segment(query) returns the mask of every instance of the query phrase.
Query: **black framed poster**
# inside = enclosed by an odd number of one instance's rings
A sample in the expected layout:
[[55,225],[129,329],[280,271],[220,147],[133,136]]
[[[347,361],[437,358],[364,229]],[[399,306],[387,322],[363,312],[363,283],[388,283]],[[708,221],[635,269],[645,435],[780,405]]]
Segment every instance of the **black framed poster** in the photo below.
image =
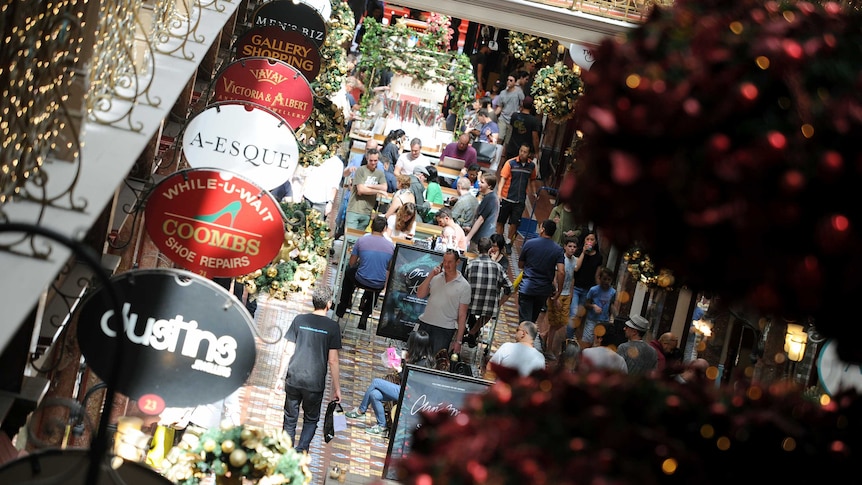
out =
[[420,426],[420,417],[422,412],[435,412],[439,410],[445,411],[453,417],[458,415],[468,395],[484,393],[494,382],[407,364],[404,370],[405,374],[397,403],[397,408],[390,432],[387,453],[382,474],[384,479],[398,480],[395,461],[407,455],[411,448],[413,432]]
[[[419,321],[419,316],[423,313],[427,300],[416,296],[417,289],[435,266],[441,266],[443,259],[443,253],[399,243],[396,247],[391,261],[385,296],[377,328],[376,334],[383,337],[406,341],[410,333]],[[460,267],[462,274],[466,266],[466,260],[462,255]]]

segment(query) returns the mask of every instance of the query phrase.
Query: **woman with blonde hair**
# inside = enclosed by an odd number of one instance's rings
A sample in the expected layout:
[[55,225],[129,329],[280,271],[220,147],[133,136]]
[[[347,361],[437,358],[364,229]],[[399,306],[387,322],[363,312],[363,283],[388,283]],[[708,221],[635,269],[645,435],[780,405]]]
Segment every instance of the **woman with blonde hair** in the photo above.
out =
[[407,202],[399,207],[396,212],[387,218],[390,238],[401,238],[412,239],[416,231],[416,205],[411,202]]
[[403,205],[409,202],[415,204],[416,200],[414,195],[410,188],[412,182],[410,176],[406,175],[397,175],[397,189],[393,196],[385,215],[387,219],[392,215]]

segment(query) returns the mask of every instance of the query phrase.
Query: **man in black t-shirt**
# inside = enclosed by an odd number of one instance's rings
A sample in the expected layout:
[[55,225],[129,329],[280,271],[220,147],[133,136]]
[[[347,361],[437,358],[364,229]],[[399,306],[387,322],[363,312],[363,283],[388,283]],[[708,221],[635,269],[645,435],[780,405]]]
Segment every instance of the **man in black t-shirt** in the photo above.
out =
[[[295,444],[295,449],[300,452],[307,451],[314,436],[320,416],[326,381],[327,370],[331,366],[332,394],[334,400],[341,400],[338,351],[341,347],[341,337],[339,324],[326,316],[332,302],[332,288],[322,285],[314,288],[312,296],[314,312],[296,316],[285,336],[287,343],[278,376],[286,375],[284,384],[285,398],[283,427]],[[299,441],[294,440],[301,405],[303,413],[303,425]]]
[[512,114],[510,119],[511,133],[502,158],[515,156],[518,152],[520,146],[524,143],[531,147],[536,157],[540,153],[539,148],[539,141],[542,128],[542,123],[536,116],[532,114],[533,108],[533,98],[528,96],[523,99],[518,112]]

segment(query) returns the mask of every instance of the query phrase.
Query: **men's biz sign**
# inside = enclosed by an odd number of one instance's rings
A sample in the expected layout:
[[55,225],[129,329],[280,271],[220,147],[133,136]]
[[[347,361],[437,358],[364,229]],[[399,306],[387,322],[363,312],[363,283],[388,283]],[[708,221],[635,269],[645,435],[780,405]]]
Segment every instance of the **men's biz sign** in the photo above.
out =
[[286,31],[276,27],[259,27],[248,30],[235,44],[237,58],[260,57],[270,58],[282,61],[297,69],[304,75],[308,82],[314,81],[319,73],[321,65],[321,56],[318,47],[306,37],[294,31]]
[[104,286],[86,295],[78,320],[77,335],[80,349],[88,364],[99,377],[106,380],[113,372],[117,390],[133,399],[138,400],[142,410],[157,412],[166,405],[173,407],[189,407],[213,402],[228,396],[247,380],[255,364],[256,350],[250,315],[233,295],[218,284],[189,272],[172,269],[129,270],[112,278],[110,287],[120,296],[119,316]]
[[273,190],[292,177],[298,164],[298,145],[293,131],[279,115],[265,108],[246,102],[229,102],[210,105],[188,122],[182,140],[183,154],[192,168],[214,168],[230,171],[243,176],[267,190]]
[[305,3],[294,2],[293,0],[275,0],[261,5],[255,12],[253,18],[254,27],[265,26],[275,26],[286,31],[295,31],[308,38],[319,47],[324,43],[327,32],[326,21],[317,9]]
[[234,277],[253,272],[271,262],[281,248],[284,235],[282,211],[271,194],[252,183],[232,173],[206,169],[194,169],[175,173],[161,181],[151,192],[147,201],[145,225],[148,234],[158,249],[176,264],[190,271],[209,277]]
[[271,110],[283,118],[291,128],[296,129],[309,119],[313,109],[313,93],[308,81],[296,68],[282,61],[265,57],[251,57],[237,60],[231,63],[220,72],[215,81],[213,101],[244,101],[256,104]]

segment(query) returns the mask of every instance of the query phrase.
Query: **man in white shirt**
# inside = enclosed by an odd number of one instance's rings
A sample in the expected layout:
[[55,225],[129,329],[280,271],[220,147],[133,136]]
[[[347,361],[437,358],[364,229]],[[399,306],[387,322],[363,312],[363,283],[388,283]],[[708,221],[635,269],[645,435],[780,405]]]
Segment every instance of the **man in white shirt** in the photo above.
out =
[[422,142],[419,138],[415,138],[410,141],[410,151],[402,153],[396,163],[394,172],[396,176],[403,174],[408,176],[413,174],[416,167],[426,167],[431,164],[430,160],[421,153]]
[[490,361],[492,363],[517,370],[521,376],[528,376],[534,372],[545,368],[545,360],[544,355],[533,347],[533,343],[538,333],[537,327],[534,322],[526,321],[521,321],[515,334],[515,342],[508,342],[501,345],[499,349],[495,352]]
[[341,182],[344,165],[341,159],[336,155],[325,160],[318,166],[310,168],[304,178],[302,185],[302,192],[303,198],[322,214],[326,220],[332,209],[333,204]]

